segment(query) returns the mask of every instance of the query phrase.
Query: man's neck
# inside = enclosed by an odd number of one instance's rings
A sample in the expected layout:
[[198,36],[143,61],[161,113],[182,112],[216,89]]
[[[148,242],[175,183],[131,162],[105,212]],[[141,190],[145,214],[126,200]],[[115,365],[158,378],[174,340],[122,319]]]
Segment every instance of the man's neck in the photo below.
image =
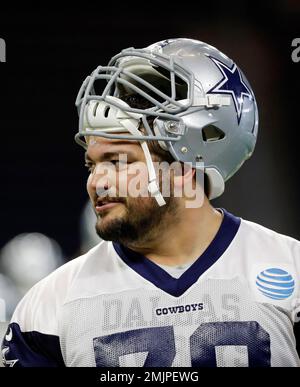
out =
[[216,235],[221,225],[223,216],[221,212],[213,208],[207,200],[201,208],[195,209],[191,209],[183,208],[178,221],[174,222],[168,222],[168,225],[158,225],[158,230],[157,237],[145,246],[140,246],[135,244],[127,246],[137,252],[142,254],[157,264],[173,266],[180,265],[194,261],[206,250]]

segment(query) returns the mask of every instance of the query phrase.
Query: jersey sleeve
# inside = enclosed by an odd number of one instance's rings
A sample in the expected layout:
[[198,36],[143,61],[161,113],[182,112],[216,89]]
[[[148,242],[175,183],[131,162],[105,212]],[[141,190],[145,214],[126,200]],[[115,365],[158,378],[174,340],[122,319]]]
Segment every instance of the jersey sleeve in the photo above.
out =
[[5,366],[10,367],[65,367],[64,357],[61,347],[60,327],[61,325],[61,312],[73,283],[73,281],[88,255],[85,254],[64,264],[32,287],[19,303],[13,315],[2,342],[2,359]]
[[5,367],[63,367],[64,363],[61,351],[58,330],[58,318],[59,308],[57,290],[57,281],[50,276],[37,284],[28,292],[18,305],[14,313],[2,342],[2,359]]
[[24,332],[18,323],[12,322],[14,323],[9,324],[7,331],[2,343],[2,358],[4,366],[9,367],[63,367],[64,363],[60,348],[59,337],[54,335],[50,335],[35,331]]

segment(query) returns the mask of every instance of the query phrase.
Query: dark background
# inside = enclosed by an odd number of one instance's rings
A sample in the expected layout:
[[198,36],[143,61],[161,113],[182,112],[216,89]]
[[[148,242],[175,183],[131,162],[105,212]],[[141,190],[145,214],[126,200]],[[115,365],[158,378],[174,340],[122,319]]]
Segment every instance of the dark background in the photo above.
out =
[[125,3],[100,1],[52,7],[40,6],[13,9],[1,4],[0,17],[0,37],[5,39],[7,48],[7,63],[0,63],[1,131],[1,191],[0,195],[1,219],[0,248],[18,233],[38,231],[56,239],[68,260],[80,253],[79,223],[82,210],[87,200],[85,185],[87,173],[83,165],[83,151],[73,140],[77,127],[77,114],[74,104],[75,98],[82,81],[99,64],[106,64],[111,57],[127,46],[140,48],[159,40],[175,37],[188,37],[202,40],[218,48],[236,61],[246,75],[256,94],[260,116],[259,137],[254,155],[227,184],[225,193],[213,204],[225,208],[235,214],[296,238],[300,239],[298,199],[300,191],[299,180],[299,161],[300,63],[293,63],[291,58],[293,38],[300,37],[300,1],[181,2],[172,4],[151,2]]

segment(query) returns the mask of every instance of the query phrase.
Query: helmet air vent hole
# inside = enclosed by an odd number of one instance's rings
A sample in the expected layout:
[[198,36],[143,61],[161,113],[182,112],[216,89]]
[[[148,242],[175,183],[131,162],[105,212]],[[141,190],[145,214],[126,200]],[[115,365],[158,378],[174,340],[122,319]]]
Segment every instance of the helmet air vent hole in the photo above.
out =
[[204,141],[207,142],[211,142],[220,140],[224,138],[225,136],[224,132],[220,129],[213,125],[208,125],[202,129],[202,136]]
[[104,112],[104,117],[107,118],[109,114],[110,108],[110,106],[106,106]]

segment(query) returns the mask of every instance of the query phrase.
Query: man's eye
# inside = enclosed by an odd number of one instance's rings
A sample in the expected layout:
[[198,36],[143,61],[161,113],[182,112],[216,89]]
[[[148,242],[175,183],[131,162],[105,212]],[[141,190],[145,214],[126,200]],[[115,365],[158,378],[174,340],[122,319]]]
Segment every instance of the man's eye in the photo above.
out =
[[[127,168],[129,163],[122,160],[115,159],[117,160],[111,160],[107,163],[110,163],[114,165],[117,170],[123,170]],[[95,169],[95,164],[93,163],[86,162],[85,165],[86,168],[88,169],[89,173],[93,173],[93,172]]]

